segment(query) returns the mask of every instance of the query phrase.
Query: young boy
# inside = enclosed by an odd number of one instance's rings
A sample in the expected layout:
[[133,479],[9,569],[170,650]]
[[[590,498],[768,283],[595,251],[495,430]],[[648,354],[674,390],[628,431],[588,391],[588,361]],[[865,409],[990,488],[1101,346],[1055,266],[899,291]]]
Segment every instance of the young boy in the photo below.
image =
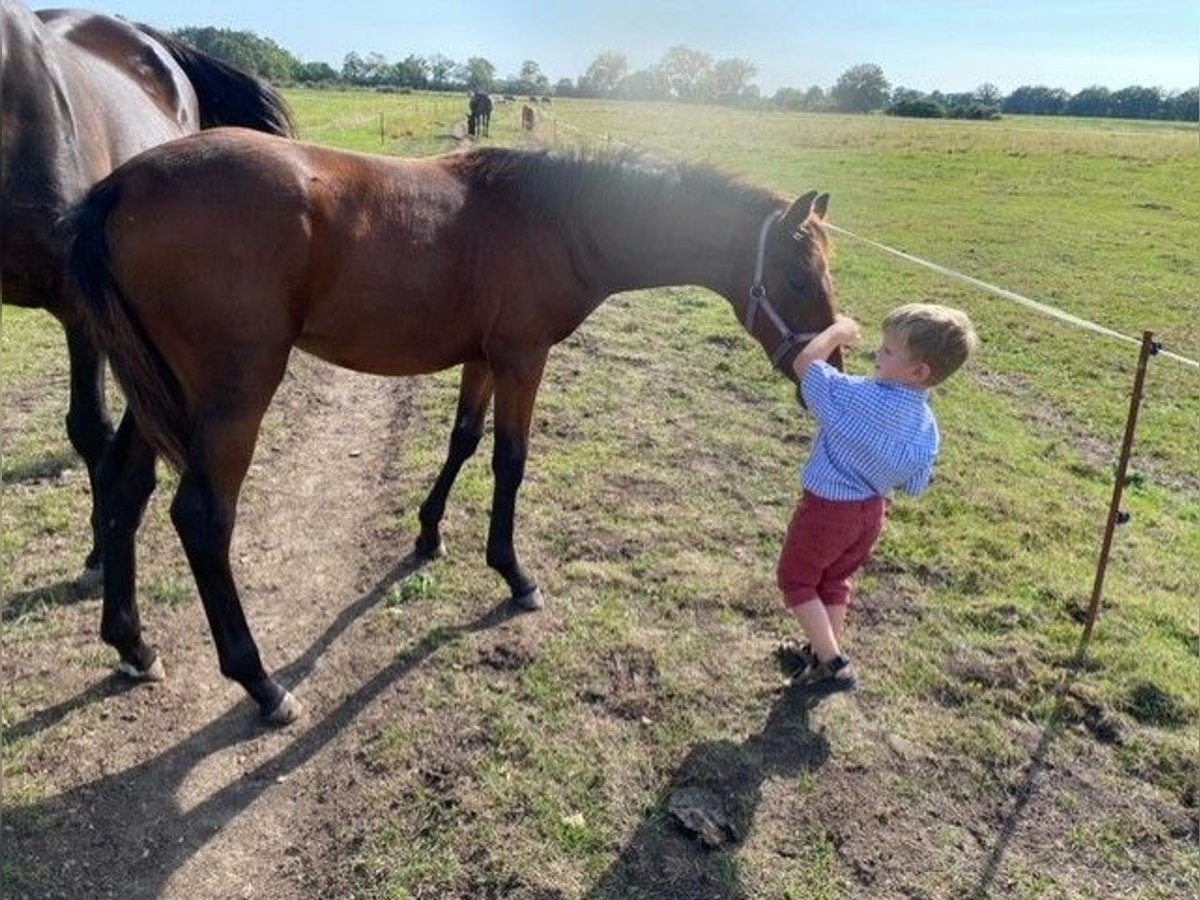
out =
[[855,345],[861,337],[858,322],[842,316],[804,348],[793,362],[799,394],[819,425],[801,478],[804,493],[791,520],[778,565],[778,583],[788,609],[798,618],[809,643],[789,652],[801,668],[792,683],[820,684],[831,689],[854,689],[857,677],[840,647],[854,574],[867,559],[883,527],[888,497],[895,488],[917,496],[927,488],[939,446],[939,432],[928,402],[928,389],[946,379],[964,363],[978,342],[967,314],[941,305],[913,303],[894,309],[885,319],[873,378],[847,376],[823,361],[836,349]]

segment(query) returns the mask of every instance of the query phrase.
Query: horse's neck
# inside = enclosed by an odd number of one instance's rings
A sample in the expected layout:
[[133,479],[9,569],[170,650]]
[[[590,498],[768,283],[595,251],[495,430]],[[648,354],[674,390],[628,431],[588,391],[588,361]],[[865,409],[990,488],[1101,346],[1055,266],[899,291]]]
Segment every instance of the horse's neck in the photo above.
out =
[[753,276],[754,255],[759,226],[765,214],[752,210],[718,214],[681,203],[677,209],[649,210],[639,219],[635,218],[611,228],[598,228],[594,234],[604,268],[604,282],[611,292],[676,285],[699,285],[722,295],[733,302],[743,286],[748,292]]

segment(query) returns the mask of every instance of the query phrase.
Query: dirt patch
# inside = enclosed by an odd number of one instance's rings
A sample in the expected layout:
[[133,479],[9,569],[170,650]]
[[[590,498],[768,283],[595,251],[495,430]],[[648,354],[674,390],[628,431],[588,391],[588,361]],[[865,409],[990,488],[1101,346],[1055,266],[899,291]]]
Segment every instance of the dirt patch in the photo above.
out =
[[610,714],[631,721],[649,720],[656,715],[660,686],[658,669],[653,656],[648,650],[638,647],[624,647],[604,655],[602,665],[597,667],[586,685],[579,694],[587,702],[601,707]]
[[[198,600],[169,608],[143,602],[145,624],[168,665],[169,681],[134,689],[106,672],[97,656],[96,600],[70,607],[58,625],[69,633],[65,654],[90,653],[94,662],[55,673],[56,704],[15,723],[9,735],[29,737],[53,730],[55,740],[38,741],[26,765],[56,787],[54,795],[26,806],[4,823],[4,863],[15,875],[14,897],[308,897],[316,872],[341,850],[327,812],[352,807],[363,777],[354,753],[372,727],[371,703],[421,661],[418,656],[387,666],[393,650],[370,652],[375,641],[361,621],[393,582],[409,570],[407,538],[391,531],[396,494],[388,489],[396,442],[411,423],[413,382],[378,379],[337,370],[298,354],[273,407],[243,493],[232,555],[246,611],[266,663],[301,696],[308,717],[291,730],[264,729],[238,687],[221,678]],[[3,674],[6,684],[28,683],[48,675],[44,654],[55,642],[23,641],[5,648]],[[179,557],[165,530],[148,529],[140,547],[145,556]]]
[[1014,690],[1020,686],[1028,675],[1028,669],[1021,659],[997,659],[985,657],[981,654],[961,651],[948,660],[945,666],[946,671],[953,677],[963,681],[980,685],[986,688]]
[[517,672],[531,664],[537,657],[539,648],[537,635],[497,635],[484,638],[480,643],[477,653],[478,664],[500,672]]

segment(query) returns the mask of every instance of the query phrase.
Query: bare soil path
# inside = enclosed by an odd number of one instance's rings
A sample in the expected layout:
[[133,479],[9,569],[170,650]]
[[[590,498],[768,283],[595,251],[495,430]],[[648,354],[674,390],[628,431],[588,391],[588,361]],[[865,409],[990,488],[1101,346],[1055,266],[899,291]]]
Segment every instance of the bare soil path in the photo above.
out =
[[[299,696],[307,714],[296,726],[279,732],[262,727],[239,688],[221,677],[198,598],[170,607],[142,605],[144,622],[168,669],[167,682],[132,689],[100,666],[64,665],[54,676],[55,703],[16,727],[19,736],[50,728],[70,736],[47,742],[32,768],[49,772],[62,791],[4,826],[3,856],[20,875],[24,897],[313,897],[308,880],[342,814],[352,819],[357,747],[379,712],[379,696],[403,689],[404,676],[434,645],[403,655],[394,647],[371,648],[373,636],[361,617],[409,570],[411,537],[388,530],[397,500],[387,490],[393,451],[410,419],[415,382],[358,375],[297,356],[272,410],[243,494],[233,556],[246,610],[265,660]],[[49,674],[48,645],[36,640],[6,648],[2,672],[6,684]],[[97,650],[98,600],[91,599],[58,613],[71,616],[68,657]],[[147,536],[148,552],[171,552],[169,528]]]

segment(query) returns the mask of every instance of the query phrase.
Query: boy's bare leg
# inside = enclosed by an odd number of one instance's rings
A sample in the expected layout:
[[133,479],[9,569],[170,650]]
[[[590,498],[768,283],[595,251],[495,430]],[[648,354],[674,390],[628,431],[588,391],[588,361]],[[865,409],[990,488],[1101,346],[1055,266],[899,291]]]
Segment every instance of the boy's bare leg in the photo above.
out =
[[836,642],[840,646],[843,637],[848,604],[827,605],[826,610]]
[[[818,660],[827,662],[835,658],[841,653],[829,612],[823,603],[817,598],[792,608],[792,612],[800,622]],[[844,608],[841,617],[844,622]]]

